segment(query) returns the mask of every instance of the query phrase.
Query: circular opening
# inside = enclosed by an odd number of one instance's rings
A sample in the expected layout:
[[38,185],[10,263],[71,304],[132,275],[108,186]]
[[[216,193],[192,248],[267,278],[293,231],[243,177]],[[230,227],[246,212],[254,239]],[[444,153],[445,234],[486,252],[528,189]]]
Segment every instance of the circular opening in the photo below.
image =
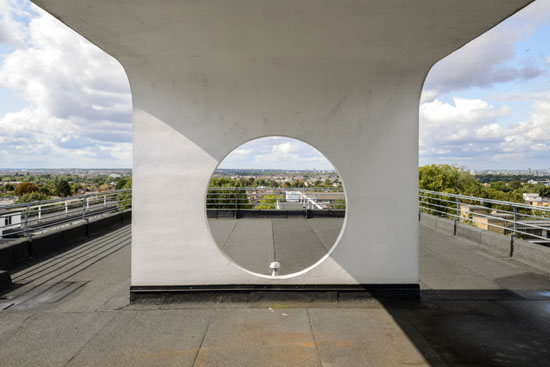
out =
[[209,183],[205,201],[208,223],[211,233],[221,252],[233,262],[246,271],[258,276],[274,278],[295,276],[308,270],[323,261],[335,246],[343,229],[346,212],[346,197],[342,179],[327,158],[311,145],[293,138],[274,136],[252,140],[236,148],[223,159],[214,172]]

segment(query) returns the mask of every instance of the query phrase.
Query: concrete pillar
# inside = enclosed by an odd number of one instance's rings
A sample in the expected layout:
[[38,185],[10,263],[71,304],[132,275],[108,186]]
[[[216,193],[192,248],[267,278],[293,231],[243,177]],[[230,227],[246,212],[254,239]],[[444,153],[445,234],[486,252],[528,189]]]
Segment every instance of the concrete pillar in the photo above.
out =
[[[239,284],[418,284],[418,106],[424,79],[433,64],[530,2],[526,0],[347,0],[266,0],[170,1],[122,0],[106,2],[90,0],[39,0],[40,5],[119,60],[128,74],[134,103],[134,143],[132,241],[132,286]],[[205,212],[206,188],[213,170],[226,154],[247,140],[269,135],[283,135],[303,140],[320,150],[334,165],[347,187],[347,212],[344,229],[335,248],[317,264],[293,277],[275,280],[255,276],[235,265],[220,252],[209,232]]]

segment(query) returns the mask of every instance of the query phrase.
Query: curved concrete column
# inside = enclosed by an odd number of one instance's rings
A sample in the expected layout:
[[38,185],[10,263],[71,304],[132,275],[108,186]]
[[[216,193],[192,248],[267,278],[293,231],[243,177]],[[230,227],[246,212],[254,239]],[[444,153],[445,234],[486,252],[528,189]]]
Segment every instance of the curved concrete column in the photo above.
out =
[[[327,284],[418,283],[418,218],[417,214],[418,148],[418,105],[424,79],[433,64],[530,2],[526,0],[346,0],[292,0],[144,1],[42,0],[37,3],[120,61],[129,76],[134,106],[134,188],[132,242],[132,282],[133,286],[215,284]],[[346,185],[348,209],[344,231],[337,247],[324,262],[297,277],[274,280],[259,278],[241,270],[222,255],[208,231],[204,204],[207,185],[214,169],[225,155],[245,141],[266,135],[282,135],[300,139],[318,148],[337,168]]]

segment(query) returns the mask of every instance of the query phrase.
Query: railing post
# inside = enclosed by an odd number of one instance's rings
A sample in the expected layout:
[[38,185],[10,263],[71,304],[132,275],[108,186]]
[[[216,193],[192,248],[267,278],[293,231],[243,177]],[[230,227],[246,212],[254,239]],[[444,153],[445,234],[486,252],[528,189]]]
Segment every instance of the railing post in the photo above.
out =
[[460,218],[461,211],[460,208],[460,199],[457,197],[455,197],[456,201],[456,218],[459,222]]
[[24,232],[25,236],[29,236],[28,229],[28,221],[30,206],[31,205],[27,204],[25,212],[24,227]]
[[419,214],[419,219],[417,220],[421,221],[421,214],[423,209],[424,203],[424,194],[422,191],[420,194],[421,203],[420,201]]
[[68,201],[65,201],[65,215],[68,216]]
[[517,227],[518,225],[517,220],[518,218],[517,207],[513,206],[514,220],[513,226],[514,236],[517,236]]
[[83,198],[82,214],[82,218],[85,219],[86,217],[86,204],[87,200],[86,196],[84,197]]
[[119,192],[118,190],[117,195],[117,205],[119,209],[119,211],[123,211],[121,200],[120,190]]

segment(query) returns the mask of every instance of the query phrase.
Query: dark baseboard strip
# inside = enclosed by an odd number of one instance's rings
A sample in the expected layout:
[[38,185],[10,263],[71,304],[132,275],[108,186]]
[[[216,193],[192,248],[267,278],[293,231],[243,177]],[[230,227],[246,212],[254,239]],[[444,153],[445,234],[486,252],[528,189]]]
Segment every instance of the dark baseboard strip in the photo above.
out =
[[207,218],[215,219],[226,218],[234,218],[238,219],[245,218],[294,218],[292,217],[301,218],[334,217],[345,218],[345,209],[334,209],[326,210],[316,209],[288,210],[264,209],[260,210],[256,209],[207,209]]
[[230,301],[234,299],[239,301],[248,300],[248,301],[278,298],[283,299],[307,299],[311,300],[320,299],[325,300],[329,298],[335,300],[339,299],[341,294],[351,295],[355,298],[378,298],[391,299],[418,300],[420,289],[418,284],[359,284],[355,285],[322,284],[318,285],[216,285],[162,286],[130,286],[130,297],[132,302],[143,300],[154,300],[160,303],[178,301],[196,301],[197,296],[215,298]]
[[12,282],[11,277],[9,272],[4,270],[0,270],[0,291],[10,288],[12,286]]

